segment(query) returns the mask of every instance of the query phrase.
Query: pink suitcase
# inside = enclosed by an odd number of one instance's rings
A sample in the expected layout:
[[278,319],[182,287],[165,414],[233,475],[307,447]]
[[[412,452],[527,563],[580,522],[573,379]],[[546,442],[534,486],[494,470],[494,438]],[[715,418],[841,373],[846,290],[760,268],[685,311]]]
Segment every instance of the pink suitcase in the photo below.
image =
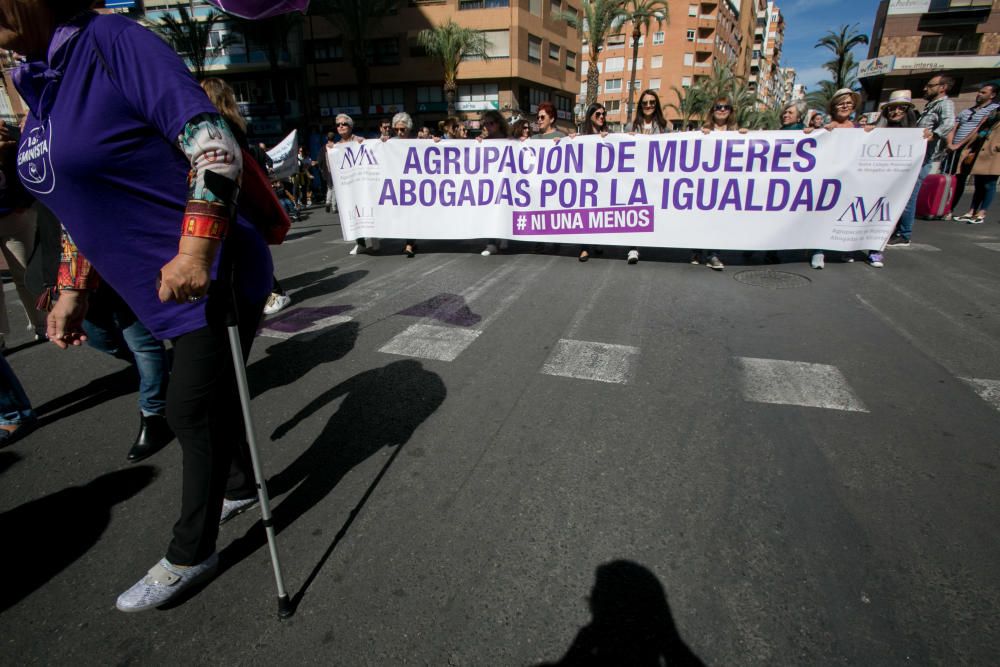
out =
[[931,174],[924,179],[918,195],[916,216],[923,218],[938,218],[951,213],[951,201],[957,185],[957,177],[953,175],[937,174]]

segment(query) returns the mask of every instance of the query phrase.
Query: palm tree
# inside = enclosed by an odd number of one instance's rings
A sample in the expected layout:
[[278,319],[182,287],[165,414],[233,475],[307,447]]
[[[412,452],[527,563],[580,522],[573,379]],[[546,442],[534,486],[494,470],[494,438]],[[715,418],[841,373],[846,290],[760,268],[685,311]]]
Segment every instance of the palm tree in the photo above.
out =
[[349,53],[350,61],[355,73],[358,89],[359,103],[363,115],[367,115],[370,104],[371,88],[369,53],[369,45],[383,18],[395,12],[401,0],[313,0],[309,13],[324,17],[339,30]]
[[[164,13],[157,24],[152,27],[167,40],[177,52],[187,58],[196,78],[200,80],[204,75],[210,34],[216,24],[223,20],[224,16],[221,12],[212,11],[203,20],[199,20],[188,12],[187,8],[181,6],[177,8],[179,19],[171,13]],[[219,47],[227,45],[223,43]]]
[[857,80],[852,81],[852,71],[856,64],[851,50],[857,45],[865,45],[869,43],[868,36],[858,31],[858,24],[851,26],[844,24],[836,31],[830,30],[815,44],[814,48],[826,48],[834,54],[834,58],[822,66],[831,72],[836,89],[848,87]]
[[670,20],[668,14],[669,9],[667,0],[625,0],[624,11],[619,24],[626,22],[632,22],[632,43],[633,51],[632,58],[631,77],[626,89],[629,93],[626,122],[630,122],[633,116],[633,107],[635,94],[632,88],[635,80],[639,43],[643,30],[648,35],[651,22],[655,19],[658,28]]
[[822,80],[818,82],[819,89],[806,94],[806,101],[809,106],[814,109],[819,109],[825,112],[836,91],[840,88],[835,82],[828,80]]
[[286,93],[288,82],[284,81],[280,73],[280,60],[283,52],[289,52],[288,41],[290,33],[302,22],[302,15],[296,14],[282,14],[259,20],[236,19],[231,27],[243,37],[246,47],[246,58],[249,63],[251,46],[257,46],[263,50],[268,61],[271,86],[273,99],[278,111],[280,122],[284,127]]
[[450,19],[446,23],[431,29],[422,30],[418,35],[418,42],[425,50],[428,55],[441,63],[444,71],[444,79],[443,88],[447,105],[447,112],[450,117],[455,114],[455,101],[457,90],[457,81],[458,69],[462,60],[474,58],[489,59],[488,51],[490,44],[485,34],[475,29],[462,27]]
[[680,88],[671,85],[671,90],[677,98],[677,103],[665,104],[666,108],[673,109],[680,117],[684,130],[696,118],[703,119],[710,101],[699,86]]
[[579,31],[585,32],[585,41],[588,47],[588,63],[586,97],[587,107],[596,102],[599,91],[599,72],[598,63],[599,53],[603,50],[608,34],[613,27],[620,25],[624,10],[621,0],[583,0],[582,17],[573,12],[561,11],[556,17]]

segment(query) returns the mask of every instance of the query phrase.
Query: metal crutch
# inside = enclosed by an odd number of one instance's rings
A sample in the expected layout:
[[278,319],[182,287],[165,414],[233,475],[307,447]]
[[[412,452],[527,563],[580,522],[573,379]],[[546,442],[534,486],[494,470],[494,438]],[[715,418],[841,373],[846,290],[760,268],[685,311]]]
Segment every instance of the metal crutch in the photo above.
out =
[[275,531],[270,510],[270,501],[263,474],[258,452],[255,427],[250,407],[250,397],[244,360],[235,311],[235,299],[227,310],[226,323],[245,428],[260,505],[263,525],[265,530],[278,594],[278,616],[283,619],[291,616],[294,611],[285,588],[277,548]]

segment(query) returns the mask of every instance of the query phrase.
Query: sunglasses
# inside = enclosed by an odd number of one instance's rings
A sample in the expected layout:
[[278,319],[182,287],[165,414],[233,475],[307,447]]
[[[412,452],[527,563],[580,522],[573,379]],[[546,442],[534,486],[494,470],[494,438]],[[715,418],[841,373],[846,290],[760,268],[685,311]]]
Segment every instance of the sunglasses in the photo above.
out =
[[656,106],[656,102],[653,100],[644,100],[641,102],[642,106]]
[[899,106],[895,106],[887,108],[887,113],[905,113],[906,109],[905,107]]
[[408,131],[407,128],[403,127],[397,127],[392,129],[397,133],[405,133]]
[[716,105],[713,107],[715,111],[731,111],[733,107],[730,105],[725,105],[719,104],[721,105]]
[[344,122],[337,122],[336,125],[338,127],[350,127],[350,125],[348,123]]

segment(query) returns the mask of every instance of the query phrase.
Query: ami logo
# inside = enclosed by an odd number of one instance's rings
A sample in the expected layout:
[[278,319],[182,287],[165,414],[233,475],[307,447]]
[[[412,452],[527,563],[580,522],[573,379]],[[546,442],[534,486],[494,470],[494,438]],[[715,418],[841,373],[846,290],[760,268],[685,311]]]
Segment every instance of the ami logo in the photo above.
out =
[[351,146],[346,146],[344,152],[340,167],[341,170],[353,168],[359,166],[379,166],[375,156],[368,146],[362,143]]
[[884,197],[880,197],[872,204],[868,206],[863,197],[856,197],[854,201],[844,210],[838,219],[841,222],[847,221],[852,222],[892,222],[889,201]]

